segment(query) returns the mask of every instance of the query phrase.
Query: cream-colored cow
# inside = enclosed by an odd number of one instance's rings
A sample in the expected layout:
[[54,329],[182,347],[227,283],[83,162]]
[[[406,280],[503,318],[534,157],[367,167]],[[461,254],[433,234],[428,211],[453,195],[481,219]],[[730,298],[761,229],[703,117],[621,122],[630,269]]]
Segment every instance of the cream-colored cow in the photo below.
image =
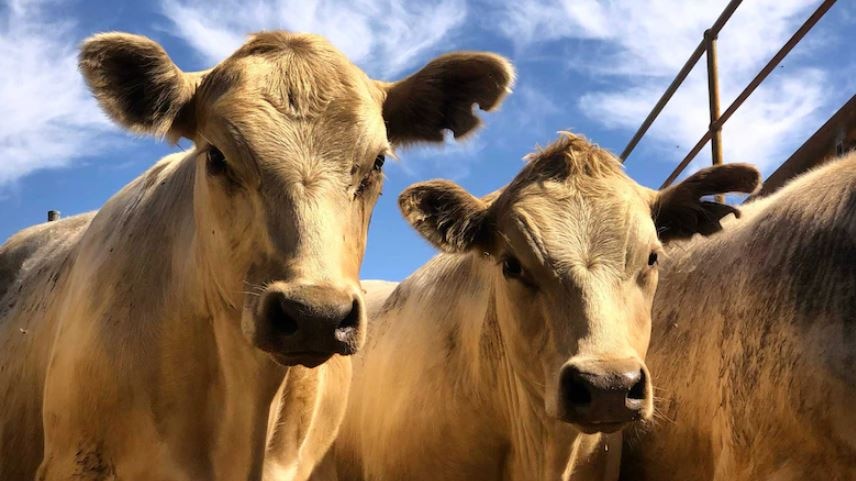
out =
[[723,233],[709,239],[698,239],[669,248],[654,305],[653,334],[647,360],[657,395],[655,418],[636,429],[626,431],[622,479],[629,481],[675,481],[698,480],[725,481],[848,481],[856,479],[856,416],[852,410],[856,396],[856,152],[847,156],[800,177],[774,195],[745,205],[741,220],[728,222]]
[[456,53],[439,57],[408,78],[393,84],[371,80],[321,37],[272,31],[255,35],[230,57],[206,73],[182,73],[157,43],[140,36],[115,33],[96,35],[83,43],[79,67],[101,105],[116,122],[133,132],[193,140],[193,149],[167,157],[119,192],[99,212],[20,232],[0,248],[0,480],[249,480],[261,478],[269,406],[290,364],[318,365],[334,354],[353,354],[364,341],[364,306],[358,279],[369,219],[380,189],[384,156],[395,146],[420,141],[442,141],[444,129],[460,138],[478,126],[474,103],[487,110],[499,105],[513,77],[512,69],[504,58],[484,53]]
[[[558,141],[534,155],[510,184],[500,192],[479,200],[449,181],[432,181],[410,187],[399,198],[406,219],[427,239],[448,253],[440,254],[397,286],[364,283],[369,292],[370,340],[354,360],[349,404],[332,452],[319,469],[317,478],[337,470],[340,481],[411,480],[560,480],[570,459],[589,461],[601,432],[614,432],[651,414],[652,392],[644,360],[649,338],[651,304],[657,284],[657,266],[662,242],[719,230],[719,219],[734,209],[699,199],[706,194],[754,190],[759,174],[749,166],[732,164],[703,171],[661,193],[639,186],[624,173],[617,158],[578,136],[563,134]],[[610,472],[588,472],[585,479],[599,479]],[[338,367],[331,364],[319,369],[327,377]],[[343,399],[334,391],[328,399]]]

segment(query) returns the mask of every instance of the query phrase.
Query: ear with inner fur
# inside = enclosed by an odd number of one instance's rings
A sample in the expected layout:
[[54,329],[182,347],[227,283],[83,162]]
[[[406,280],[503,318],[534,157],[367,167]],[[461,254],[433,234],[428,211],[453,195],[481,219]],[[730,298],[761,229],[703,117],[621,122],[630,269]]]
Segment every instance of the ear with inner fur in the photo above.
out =
[[83,42],[79,56],[79,67],[88,85],[104,111],[116,122],[132,132],[160,136],[167,136],[174,141],[183,136],[189,136],[192,130],[192,120],[187,107],[203,75],[185,74],[172,61],[159,44],[144,36],[122,33],[103,33],[91,37]]
[[752,193],[760,186],[760,175],[756,168],[750,165],[736,163],[710,167],[700,170],[677,185],[671,186],[657,193],[652,209],[652,213],[659,237],[664,242],[679,239],[687,239],[697,233],[707,236],[722,230],[720,219],[732,213],[738,218],[741,214],[737,208],[716,202],[700,200],[704,196],[733,192]]
[[477,248],[483,248],[487,241],[487,205],[481,200],[473,196],[453,182],[444,180],[434,180],[412,185],[403,191],[399,197],[399,207],[407,220],[424,238],[443,251],[457,253],[465,252]]
[[491,111],[500,105],[514,81],[514,69],[508,60],[496,54],[477,52],[458,52],[441,56],[433,60],[416,73],[403,80],[393,83],[381,83],[388,93],[382,109],[390,142],[398,146],[421,141],[440,142],[444,140],[444,130],[450,130],[456,139],[462,138],[480,126],[481,119],[473,113],[473,105],[477,104],[483,111]]

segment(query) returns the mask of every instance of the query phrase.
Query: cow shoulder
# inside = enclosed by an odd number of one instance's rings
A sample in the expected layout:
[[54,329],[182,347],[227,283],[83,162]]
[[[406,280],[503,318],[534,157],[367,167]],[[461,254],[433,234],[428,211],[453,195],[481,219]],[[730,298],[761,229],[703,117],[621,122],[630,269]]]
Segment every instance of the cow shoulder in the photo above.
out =
[[30,265],[38,261],[38,257],[45,257],[44,248],[57,241],[61,242],[86,228],[94,215],[90,213],[67,218],[54,222],[39,224],[25,229],[12,236],[0,248],[0,300],[4,297],[12,286],[18,281],[23,273],[25,263]]

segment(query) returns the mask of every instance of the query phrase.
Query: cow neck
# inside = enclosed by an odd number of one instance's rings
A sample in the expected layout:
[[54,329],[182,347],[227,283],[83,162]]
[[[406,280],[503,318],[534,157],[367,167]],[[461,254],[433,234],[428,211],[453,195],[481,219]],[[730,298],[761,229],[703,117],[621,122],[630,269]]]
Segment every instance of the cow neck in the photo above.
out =
[[[452,316],[446,318],[453,323],[450,330],[457,338],[451,344],[458,347],[459,360],[465,365],[463,369],[451,369],[447,372],[469,373],[469,378],[458,385],[476,385],[475,399],[492,405],[485,407],[484,413],[493,413],[503,420],[505,442],[514,449],[508,469],[513,473],[525,473],[524,478],[545,469],[545,442],[553,436],[547,432],[559,423],[546,419],[541,383],[523,371],[521,367],[531,367],[535,359],[512,359],[511,339],[500,328],[515,320],[503,319],[498,296],[504,291],[499,283],[507,282],[493,265],[493,260],[480,254],[445,255],[449,260],[440,273],[441,283],[434,279],[433,285],[440,286],[430,305],[451,305]],[[542,479],[536,475],[533,479]]]
[[216,399],[209,416],[212,425],[207,429],[215,440],[211,455],[213,471],[224,479],[260,479],[263,461],[269,407],[287,370],[273,362],[268,355],[251,346],[241,331],[241,319],[243,307],[243,284],[248,266],[240,257],[240,253],[222,246],[216,246],[211,242],[213,229],[206,221],[209,212],[203,196],[205,185],[204,171],[194,165],[194,160],[191,155],[182,162],[189,172],[185,187],[192,197],[192,209],[180,208],[183,219],[179,222],[185,232],[178,234],[172,249],[177,291],[182,292],[180,305],[175,310],[189,312],[179,322],[188,320],[202,324],[213,333],[205,339],[211,344],[203,350],[209,353],[209,363],[199,375],[211,377]]
[[[492,439],[479,438],[477,445],[502,447],[503,452],[492,453],[499,459],[505,459],[504,479],[561,479],[551,474],[562,472],[577,434],[570,426],[546,419],[541,383],[519,372],[519,364],[532,366],[534,359],[514,360],[508,356],[509,336],[503,333],[500,326],[510,320],[501,319],[501,304],[497,296],[502,291],[500,282],[506,282],[495,265],[495,260],[480,253],[442,254],[434,258],[398,286],[384,305],[384,312],[391,311],[393,315],[381,314],[370,335],[379,336],[383,331],[392,330],[399,334],[420,341],[409,346],[419,352],[407,351],[410,359],[426,359],[432,366],[441,358],[444,366],[443,384],[454,394],[449,397],[454,403],[463,405],[450,408],[453,412],[471,409],[475,414],[459,422],[479,424],[481,435],[496,436]],[[407,318],[417,322],[397,323],[393,320]],[[550,442],[567,448],[557,452]],[[554,442],[557,436],[564,436],[558,443]],[[372,349],[371,338],[367,349]]]
[[[52,348],[52,366],[46,381],[45,411],[57,417],[56,425],[75,430],[80,422],[95,423],[85,428],[93,437],[119,451],[127,448],[121,433],[133,432],[141,442],[160,444],[197,479],[260,479],[269,405],[285,372],[244,340],[240,332],[239,311],[211,294],[210,284],[224,284],[226,277],[213,278],[215,263],[203,258],[193,200],[197,172],[193,154],[168,156],[110,199],[93,219],[78,245],[68,281],[69,288],[62,293],[57,339]],[[79,388],[81,377],[99,387],[99,397]],[[122,410],[113,410],[116,399],[123,399]]]
[[[144,181],[154,187],[144,188],[130,204],[137,214],[130,214],[129,231],[142,232],[139,222],[144,222],[149,245],[156,245],[161,260],[151,259],[156,269],[141,269],[138,275],[161,277],[147,280],[146,284],[156,286],[157,292],[149,293],[149,298],[160,300],[160,308],[150,313],[152,320],[160,324],[154,331],[161,337],[158,341],[162,366],[160,377],[171,378],[171,372],[183,372],[180,383],[171,387],[180,391],[175,423],[181,425],[186,415],[179,410],[197,405],[196,422],[202,426],[187,427],[208,434],[212,451],[208,453],[214,473],[233,473],[228,479],[254,479],[261,469],[269,406],[286,371],[248,343],[240,331],[241,307],[234,299],[241,299],[244,266],[237,265],[228,254],[217,256],[204,241],[206,226],[200,221],[199,212],[206,207],[195,203],[203,179],[196,178],[200,173],[192,153],[162,168],[155,167],[157,179]],[[154,395],[167,398],[176,394],[167,392]],[[250,477],[244,470],[249,466]]]
[[547,417],[543,392],[544,380],[538,377],[542,371],[538,359],[515,359],[515,351],[520,352],[512,343],[521,341],[502,329],[503,325],[508,326],[522,321],[515,319],[504,319],[508,314],[501,308],[502,300],[498,297],[503,290],[501,283],[509,281],[495,272],[492,276],[492,284],[489,308],[486,313],[484,334],[485,344],[493,347],[490,354],[496,367],[494,379],[500,413],[507,426],[509,441],[513,447],[506,469],[511,479],[549,479],[548,472],[553,473],[548,459],[556,449],[549,444],[557,436],[563,436],[562,445],[570,447],[572,440],[565,426]]
[[285,369],[271,360],[269,356],[250,345],[240,329],[243,312],[244,282],[249,265],[234,246],[214,245],[210,242],[212,227],[205,222],[209,207],[200,198],[200,192],[204,187],[204,171],[194,167],[192,155],[183,161],[191,171],[193,180],[189,184],[193,198],[193,210],[184,210],[183,215],[191,217],[180,222],[190,230],[185,236],[189,241],[175,244],[173,264],[177,266],[176,276],[184,291],[183,297],[195,313],[193,317],[206,320],[213,329],[213,337],[218,355],[218,370],[222,376],[226,392],[231,393],[242,391],[254,397],[258,396],[258,403],[266,410],[272,400],[285,373]]

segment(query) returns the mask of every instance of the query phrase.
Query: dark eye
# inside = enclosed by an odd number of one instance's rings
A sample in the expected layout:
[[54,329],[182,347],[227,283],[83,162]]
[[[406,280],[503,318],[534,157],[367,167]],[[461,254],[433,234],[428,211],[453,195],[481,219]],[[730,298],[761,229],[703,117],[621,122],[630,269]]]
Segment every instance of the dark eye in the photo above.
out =
[[503,274],[506,278],[513,279],[520,278],[523,274],[523,269],[519,261],[515,257],[508,256],[503,259],[502,264],[502,270]]
[[376,157],[373,168],[376,171],[381,171],[383,166],[385,162],[385,156],[384,154],[380,154]]
[[213,146],[210,146],[207,155],[207,169],[209,174],[214,175],[220,175],[226,172],[228,166],[224,155],[220,150]]
[[647,262],[649,267],[652,267],[658,264],[658,254],[655,252],[651,252],[649,255],[648,260]]

